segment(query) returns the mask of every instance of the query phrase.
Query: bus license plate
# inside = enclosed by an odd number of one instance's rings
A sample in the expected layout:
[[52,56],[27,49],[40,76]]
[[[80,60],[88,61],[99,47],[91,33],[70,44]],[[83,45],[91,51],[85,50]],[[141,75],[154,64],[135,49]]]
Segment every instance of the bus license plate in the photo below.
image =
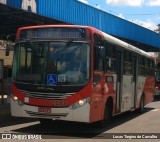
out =
[[38,110],[38,112],[45,113],[51,113],[51,108],[43,107],[39,107]]

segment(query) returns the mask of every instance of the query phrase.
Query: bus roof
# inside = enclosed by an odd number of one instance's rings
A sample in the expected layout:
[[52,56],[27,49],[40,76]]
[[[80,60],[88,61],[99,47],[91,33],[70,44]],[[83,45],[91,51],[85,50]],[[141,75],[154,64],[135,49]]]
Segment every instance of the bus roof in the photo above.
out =
[[37,28],[45,28],[58,27],[67,27],[70,28],[68,27],[73,28],[88,28],[86,27],[94,28],[89,26],[73,25],[37,25],[35,26],[28,26],[19,28],[18,30],[30,29]]
[[18,29],[18,32],[25,29],[41,28],[42,28],[46,27],[44,28],[57,27],[61,27],[76,28],[88,28],[94,30],[95,30],[100,33],[102,33],[103,37],[104,35],[105,40],[113,44],[118,45],[126,49],[137,53],[143,55],[147,57],[154,58],[156,58],[152,55],[151,55],[148,53],[136,47],[121,40],[112,36],[97,29],[93,27],[89,26],[73,25],[39,25],[37,26],[31,26],[23,27]]
[[121,40],[119,40],[119,39],[112,36],[103,32],[102,32],[105,38],[105,40],[113,44],[118,45],[126,49],[137,53],[143,55],[147,57],[151,57],[150,58],[152,57],[153,58],[156,58],[154,57],[148,53],[136,47]]

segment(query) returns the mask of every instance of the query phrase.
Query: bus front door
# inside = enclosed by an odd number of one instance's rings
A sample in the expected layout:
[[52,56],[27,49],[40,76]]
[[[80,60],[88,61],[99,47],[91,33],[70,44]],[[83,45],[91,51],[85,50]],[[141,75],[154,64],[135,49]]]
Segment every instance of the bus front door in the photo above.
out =
[[132,65],[132,71],[133,75],[132,82],[132,89],[133,87],[132,91],[131,102],[131,107],[129,108],[135,108],[136,103],[136,99],[137,91],[136,92],[137,88],[136,90],[137,86],[136,88],[137,84],[137,77],[138,69],[137,64],[138,66],[137,57],[135,56],[133,56]]
[[116,113],[122,112],[121,111],[121,101],[122,97],[121,99],[122,93],[122,52],[121,51],[117,51],[117,81],[116,85],[117,83],[116,88]]

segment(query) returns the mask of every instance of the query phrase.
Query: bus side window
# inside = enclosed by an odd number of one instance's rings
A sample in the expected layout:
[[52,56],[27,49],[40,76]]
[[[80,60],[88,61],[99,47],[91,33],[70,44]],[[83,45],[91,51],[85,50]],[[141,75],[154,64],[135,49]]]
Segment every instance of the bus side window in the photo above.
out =
[[94,57],[94,64],[95,68],[94,66],[95,70],[103,71],[104,69],[104,54],[103,56],[105,48],[102,46],[98,46],[100,47],[95,46],[94,49],[94,54],[95,52]]
[[115,56],[116,58],[115,51],[115,46],[110,44],[106,42],[105,45],[106,51],[105,64],[105,68],[106,72],[115,73],[116,71],[116,61]]
[[104,63],[105,53],[105,49],[103,45],[103,41],[102,41],[100,36],[96,34],[95,33],[94,40],[94,69],[99,71],[103,71],[104,69]]
[[139,75],[145,76],[146,75],[145,71],[146,73],[145,68],[145,58],[144,57],[140,55],[139,57],[139,61],[138,72]]
[[123,75],[128,75],[132,74],[132,53],[128,51],[125,50],[124,53],[124,68],[122,69],[124,69],[123,73],[125,74]]
[[154,61],[150,59],[147,59],[146,72],[148,77],[149,76],[154,76],[155,73],[154,72],[155,68],[154,70]]

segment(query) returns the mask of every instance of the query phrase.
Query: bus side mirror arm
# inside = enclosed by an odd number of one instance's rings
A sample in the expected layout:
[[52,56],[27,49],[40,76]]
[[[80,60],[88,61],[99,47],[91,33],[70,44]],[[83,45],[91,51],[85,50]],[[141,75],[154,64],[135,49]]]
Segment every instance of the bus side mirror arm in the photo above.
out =
[[14,34],[9,34],[11,35],[7,35],[6,41],[7,41],[6,47],[5,56],[9,56],[9,53],[11,49],[12,45],[13,44],[8,41],[15,41],[16,35]]

